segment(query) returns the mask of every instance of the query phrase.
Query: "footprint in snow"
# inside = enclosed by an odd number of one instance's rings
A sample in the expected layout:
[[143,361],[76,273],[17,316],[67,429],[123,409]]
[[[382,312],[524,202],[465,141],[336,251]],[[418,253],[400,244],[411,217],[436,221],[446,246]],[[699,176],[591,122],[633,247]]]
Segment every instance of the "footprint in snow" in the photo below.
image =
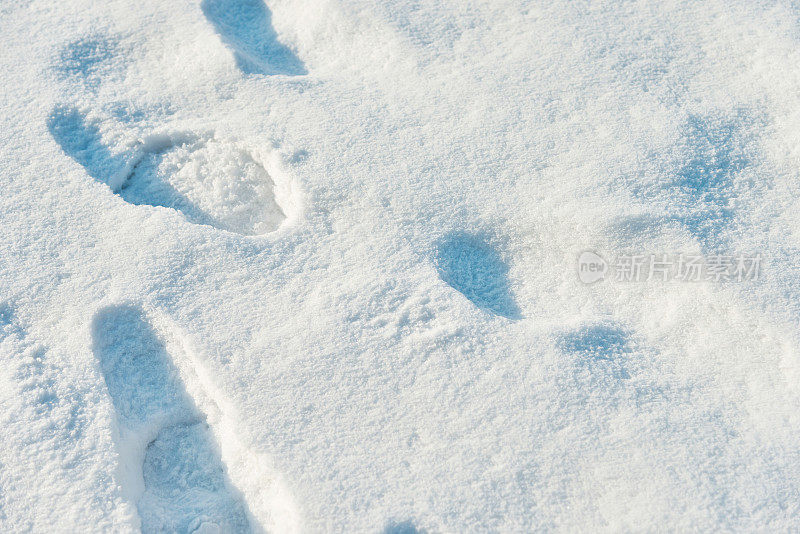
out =
[[196,360],[183,339],[172,326],[150,320],[141,308],[134,305],[122,304],[101,309],[92,321],[93,349],[116,413],[116,440],[120,463],[116,478],[124,498],[136,506],[143,532],[217,533],[270,532],[297,533],[302,528],[294,501],[270,459],[240,440],[235,421],[238,417]]
[[152,136],[135,145],[113,151],[104,141],[99,122],[89,118],[75,107],[59,106],[49,115],[48,126],[52,136],[66,154],[83,166],[91,177],[108,185],[112,191],[131,204],[169,208],[178,211],[189,222],[206,225],[244,235],[261,235],[274,231],[284,222],[296,203],[291,185],[284,181],[277,183],[254,153],[238,143],[216,138],[213,134],[201,135],[190,133]]
[[454,232],[444,237],[436,247],[434,261],[441,279],[463,295],[478,307],[497,315],[511,319],[521,318],[521,313],[511,293],[507,276],[508,268],[499,253],[486,238],[480,235],[461,232]]
[[117,306],[104,309],[97,314],[93,323],[94,349],[118,418],[123,488],[136,503],[143,532],[250,532],[247,509],[231,483],[206,419],[187,392],[162,339],[150,325],[141,310],[132,306]]
[[279,42],[271,21],[271,13],[262,0],[203,0],[201,4],[202,11],[225,43],[232,49],[238,66],[246,74],[262,74],[271,75],[280,74],[294,76],[308,74],[301,60],[288,48]]

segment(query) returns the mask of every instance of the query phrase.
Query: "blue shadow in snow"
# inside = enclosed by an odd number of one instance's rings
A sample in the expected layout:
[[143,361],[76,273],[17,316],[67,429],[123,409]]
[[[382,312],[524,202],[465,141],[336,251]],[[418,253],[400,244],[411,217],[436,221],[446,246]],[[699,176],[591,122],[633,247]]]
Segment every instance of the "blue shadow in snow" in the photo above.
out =
[[131,175],[116,193],[129,204],[168,208],[180,212],[190,223],[221,227],[220,223],[172,185],[159,171],[159,165],[164,155],[163,152],[150,152],[144,155],[131,171]]
[[93,178],[104,183],[127,164],[123,156],[114,156],[104,144],[97,123],[87,121],[86,117],[74,107],[58,106],[53,110],[48,118],[47,125],[52,136],[65,153],[85,168],[88,174]]
[[500,255],[484,237],[463,232],[448,234],[436,247],[435,264],[443,281],[458,291],[480,308],[510,319],[521,319],[521,313],[512,296],[507,276],[508,268]]
[[141,309],[128,305],[106,307],[99,311],[93,321],[93,348],[121,425],[135,431],[153,425],[162,425],[155,438],[146,447],[142,468],[145,490],[137,504],[142,523],[142,532],[195,532],[205,521],[208,526],[214,525],[224,532],[248,532],[250,527],[243,502],[229,490],[230,485],[215,442],[202,416],[187,392],[162,340],[150,325]]
[[644,233],[657,234],[661,227],[677,223],[701,243],[704,250],[711,251],[726,248],[721,236],[736,216],[734,204],[740,189],[745,183],[737,184],[736,176],[752,165],[753,139],[752,127],[759,120],[743,110],[738,110],[728,115],[717,114],[695,115],[689,117],[683,129],[683,161],[671,172],[666,172],[662,181],[647,188],[633,190],[635,194],[647,201],[655,201],[672,206],[669,213],[623,220],[618,228],[624,236],[635,237],[638,227]]
[[265,74],[270,75],[279,74],[296,76],[307,74],[304,64],[289,48],[279,42],[271,21],[271,13],[262,0],[202,0],[201,8],[207,19],[212,23],[224,42],[233,49],[238,66],[246,74]]
[[692,116],[687,125],[687,137],[692,155],[679,171],[674,185],[680,188],[691,200],[691,214],[679,218],[680,222],[707,248],[718,248],[722,246],[718,236],[722,229],[730,223],[735,215],[731,205],[735,195],[734,182],[735,175],[745,169],[750,163],[743,141],[741,122],[717,116]]
[[[61,106],[56,108],[47,120],[50,133],[65,153],[81,165],[92,178],[108,185],[110,178],[125,170],[129,173],[124,183],[115,193],[127,202],[137,205],[171,208],[182,213],[188,221],[199,224],[216,225],[216,221],[205,213],[167,181],[158,177],[157,166],[161,155],[157,153],[147,153],[136,166],[129,168],[129,157],[123,154],[114,155],[102,142],[98,124],[87,120],[81,112],[72,107]],[[147,176],[132,180],[138,171]]]
[[14,310],[11,305],[3,301],[0,305],[0,328],[11,324],[14,319]]
[[141,122],[148,118],[148,114],[144,110],[135,108],[129,105],[117,102],[106,107],[106,110],[115,118],[121,122],[128,123],[128,124]]
[[698,201],[714,203],[725,203],[728,199],[728,193],[732,186],[734,175],[744,169],[749,163],[740,141],[740,128],[737,122],[713,116],[706,117],[692,116],[687,124],[686,133],[692,153],[690,158],[679,171],[677,185],[692,193]]
[[594,359],[611,359],[615,356],[632,351],[629,332],[612,324],[595,324],[566,333],[560,336],[557,343],[560,349],[566,352],[588,356]]
[[101,81],[102,76],[109,67],[112,60],[118,52],[118,42],[107,37],[98,35],[81,38],[67,45],[59,54],[59,62],[55,69],[66,77],[81,80],[88,88],[95,89]]
[[163,120],[176,112],[169,103],[161,103],[154,105],[149,105],[144,108],[137,107],[131,103],[117,102],[112,103],[104,106],[104,110],[120,122],[128,124],[132,124],[141,123],[145,121]]
[[409,520],[401,522],[395,522],[393,521],[384,529],[383,534],[425,534],[425,531],[417,529],[413,522]]
[[128,425],[135,425],[160,415],[171,414],[178,419],[186,420],[196,417],[191,401],[185,391],[163,343],[147,321],[141,309],[128,305],[107,307],[98,312],[93,321],[94,350],[100,364],[108,389],[117,412]]
[[708,250],[724,248],[719,236],[723,229],[730,224],[735,215],[733,204],[736,195],[735,176],[748,167],[750,163],[745,128],[753,119],[739,112],[735,117],[712,115],[693,115],[688,121],[685,128],[685,134],[689,150],[688,158],[668,185],[669,189],[677,190],[684,199],[685,213],[668,218],[681,223]]

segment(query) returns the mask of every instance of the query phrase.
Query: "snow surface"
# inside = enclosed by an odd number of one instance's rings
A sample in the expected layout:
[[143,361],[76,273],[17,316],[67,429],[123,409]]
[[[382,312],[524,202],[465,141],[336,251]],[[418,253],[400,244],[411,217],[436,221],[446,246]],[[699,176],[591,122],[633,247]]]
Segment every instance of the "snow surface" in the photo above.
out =
[[[791,0],[624,1],[420,0],[220,0],[164,1],[3,0],[0,11],[0,530],[48,532],[461,532],[729,530],[796,531],[800,528],[800,57],[800,4]],[[700,282],[580,283],[575,260],[585,250],[613,253],[760,253],[765,263],[757,282]]]

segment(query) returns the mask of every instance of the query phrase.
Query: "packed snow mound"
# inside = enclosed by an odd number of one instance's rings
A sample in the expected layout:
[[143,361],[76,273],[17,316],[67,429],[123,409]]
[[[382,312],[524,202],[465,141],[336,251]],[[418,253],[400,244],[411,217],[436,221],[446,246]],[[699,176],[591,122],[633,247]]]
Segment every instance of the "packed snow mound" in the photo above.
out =
[[0,433],[0,532],[312,532],[787,531],[800,529],[800,332],[800,113],[800,10],[793,0],[549,2],[506,0],[381,2],[373,0],[216,0],[115,2],[30,0],[0,3]]

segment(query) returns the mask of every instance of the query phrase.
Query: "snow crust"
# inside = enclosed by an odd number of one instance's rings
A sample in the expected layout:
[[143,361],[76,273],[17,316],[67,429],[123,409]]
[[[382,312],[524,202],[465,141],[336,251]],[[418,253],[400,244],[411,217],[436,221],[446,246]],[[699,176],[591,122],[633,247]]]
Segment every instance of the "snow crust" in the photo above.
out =
[[[800,6],[792,0],[590,2],[302,0],[89,1],[28,0],[0,3],[0,517],[2,532],[262,532],[794,531],[800,527],[800,248]],[[587,249],[601,253],[760,254],[764,261],[758,280],[739,283],[662,281],[580,283],[575,260]]]

